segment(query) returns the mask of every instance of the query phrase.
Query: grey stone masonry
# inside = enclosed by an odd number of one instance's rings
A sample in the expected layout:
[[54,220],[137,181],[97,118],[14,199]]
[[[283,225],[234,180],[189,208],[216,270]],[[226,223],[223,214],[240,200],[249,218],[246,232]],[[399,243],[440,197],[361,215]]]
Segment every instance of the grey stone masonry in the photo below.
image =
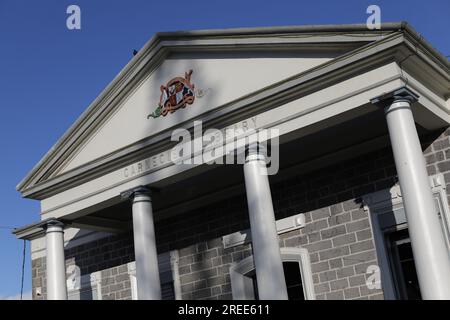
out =
[[[41,300],[45,299],[46,295],[46,261],[45,257],[40,257],[42,258],[33,259],[31,264],[32,280],[32,300]],[[37,296],[36,289],[41,287],[41,294]]]
[[[309,173],[291,177],[286,180],[271,184],[276,220],[302,213],[306,214],[306,224],[304,228],[281,234],[279,238],[281,247],[303,247],[309,250],[316,299],[383,299],[383,292],[379,289],[370,289],[365,285],[369,275],[365,272],[369,266],[378,264],[370,218],[361,203],[361,197],[366,194],[391,187],[397,183],[396,172],[391,149],[389,147]],[[155,226],[158,252],[162,253],[175,249],[179,251],[179,275],[182,299],[232,299],[229,269],[233,263],[238,262],[252,254],[251,243],[224,249],[221,236],[249,228],[248,213],[244,194],[157,222]],[[134,260],[132,233],[124,233],[88,243],[66,251],[67,264],[79,265],[82,274],[102,271],[102,299],[131,299],[131,292],[127,264]],[[450,128],[421,138],[429,175],[443,172],[446,182],[450,184]],[[45,257],[32,261],[33,288],[42,287],[43,295],[37,297],[33,291],[33,299],[45,299]]]

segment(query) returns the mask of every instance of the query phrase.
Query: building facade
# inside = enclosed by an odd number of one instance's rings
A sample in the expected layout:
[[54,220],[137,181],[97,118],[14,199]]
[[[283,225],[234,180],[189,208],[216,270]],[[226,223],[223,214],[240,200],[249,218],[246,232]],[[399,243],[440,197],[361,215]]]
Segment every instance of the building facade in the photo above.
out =
[[[14,230],[18,238],[31,240],[33,299],[288,299],[292,300],[341,299],[450,299],[450,214],[447,185],[450,181],[450,86],[449,63],[406,23],[383,24],[381,30],[368,30],[365,25],[287,27],[158,33],[134,57],[18,186],[23,196],[41,201],[41,221]],[[269,132],[273,136],[251,140],[259,132]]]

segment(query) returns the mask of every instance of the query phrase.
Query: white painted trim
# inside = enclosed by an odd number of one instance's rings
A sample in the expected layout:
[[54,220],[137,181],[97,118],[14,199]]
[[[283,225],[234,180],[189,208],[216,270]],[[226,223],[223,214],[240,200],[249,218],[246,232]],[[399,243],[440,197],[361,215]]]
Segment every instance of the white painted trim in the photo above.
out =
[[230,279],[231,283],[232,293],[233,300],[254,300],[255,298],[254,294],[253,281],[251,278],[246,276],[249,272],[253,270],[254,268],[253,256],[250,256],[231,266],[230,269]]
[[127,264],[128,273],[130,277],[130,286],[132,298],[132,300],[138,300],[137,293],[137,283],[136,274],[135,263],[134,261]]
[[[304,213],[299,213],[299,214],[278,220],[276,222],[277,233],[281,234],[292,231],[297,230],[305,226],[305,218]],[[223,236],[222,240],[224,248],[228,248],[240,245],[251,242],[251,233],[250,229],[245,229],[247,230],[235,232],[231,234]]]
[[[233,300],[254,300],[254,295],[252,279],[245,275],[254,270],[253,256],[250,256],[237,263],[234,263],[230,268],[230,275]],[[280,248],[282,261],[299,262],[300,271],[301,275],[304,294],[306,300],[315,300],[314,286],[308,249],[302,248],[286,247],[288,248]]]
[[396,296],[394,286],[391,269],[385,244],[384,236],[384,232],[382,232],[378,217],[383,214],[391,212],[394,207],[402,206],[401,194],[400,187],[397,185],[391,188],[370,194],[363,197],[364,209],[368,211],[371,222],[373,235],[375,244],[378,261],[381,270],[380,271],[381,283],[384,296],[384,299],[389,300],[395,300]]
[[294,262],[299,261],[300,265],[300,270],[302,278],[302,282],[304,290],[305,300],[315,300],[314,284],[312,274],[310,259],[308,250],[304,248],[285,247],[287,248],[281,248],[282,261],[290,261]]
[[178,250],[172,250],[174,251],[170,251],[170,258],[172,273],[174,292],[175,300],[181,300],[182,298],[181,285],[179,273],[179,254]]
[[438,199],[440,205],[438,211],[441,215],[441,221],[443,228],[444,235],[446,242],[447,247],[450,254],[450,210],[447,197],[445,180],[443,174],[437,174],[439,175],[432,176],[430,180],[431,182],[433,196]]

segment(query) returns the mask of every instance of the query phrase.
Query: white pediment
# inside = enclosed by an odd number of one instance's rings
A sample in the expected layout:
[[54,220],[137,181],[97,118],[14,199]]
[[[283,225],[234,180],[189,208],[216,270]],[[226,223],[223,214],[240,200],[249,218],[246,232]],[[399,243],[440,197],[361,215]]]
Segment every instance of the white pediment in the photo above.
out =
[[[365,25],[311,26],[256,28],[158,33],[139,51],[41,160],[19,184],[17,188],[24,196],[41,199],[55,193],[57,189],[49,189],[50,185],[66,186],[79,184],[102,172],[109,172],[121,161],[130,162],[126,155],[132,150],[136,153],[149,140],[151,145],[181,124],[192,126],[193,121],[225,115],[228,111],[237,119],[241,109],[253,108],[255,104],[260,103],[255,109],[271,108],[271,99],[313,79],[341,68],[343,59],[347,61],[353,57],[358,60],[365,56],[368,48],[389,38],[394,42],[405,26],[401,24],[385,24],[381,32],[368,30]],[[161,87],[176,77],[183,77],[192,69],[191,82],[194,86],[195,99],[193,103],[168,115],[156,118],[148,117],[157,107],[161,96]]]
[[[173,55],[166,59],[159,68],[150,74],[145,79],[138,87],[133,89],[131,93],[112,116],[84,143],[58,173],[64,173],[96,159],[146,138],[155,135],[164,130],[175,127],[180,123],[198,117],[207,112],[287,78],[300,73],[324,63],[335,57],[336,53],[328,52],[327,55],[297,52],[295,53],[244,53],[190,55],[184,54]],[[195,98],[194,103],[167,115],[156,118],[148,117],[157,107],[161,94],[160,87],[175,77],[184,77],[185,72],[192,70],[191,81],[194,85]]]

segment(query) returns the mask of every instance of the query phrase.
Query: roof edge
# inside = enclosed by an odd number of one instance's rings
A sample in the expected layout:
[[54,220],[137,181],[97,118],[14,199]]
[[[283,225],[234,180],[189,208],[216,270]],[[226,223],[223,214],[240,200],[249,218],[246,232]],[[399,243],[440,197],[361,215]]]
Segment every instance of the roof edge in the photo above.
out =
[[446,68],[450,68],[450,62],[448,58],[442,53],[434,47],[433,47],[431,43],[418,32],[415,29],[412,25],[405,21],[401,21],[401,29],[406,31],[411,36],[420,44],[439,60],[438,61],[442,63]]
[[[181,31],[158,32],[154,35],[160,38],[183,37],[199,37],[216,36],[265,35],[284,33],[296,33],[319,32],[333,32],[356,31],[373,31],[368,29],[366,24],[329,24],[325,25],[304,25],[282,26],[252,27],[218,29],[179,30]],[[392,30],[392,31],[400,29],[407,23],[402,21],[403,22],[387,22],[381,24],[381,30],[388,31]]]

